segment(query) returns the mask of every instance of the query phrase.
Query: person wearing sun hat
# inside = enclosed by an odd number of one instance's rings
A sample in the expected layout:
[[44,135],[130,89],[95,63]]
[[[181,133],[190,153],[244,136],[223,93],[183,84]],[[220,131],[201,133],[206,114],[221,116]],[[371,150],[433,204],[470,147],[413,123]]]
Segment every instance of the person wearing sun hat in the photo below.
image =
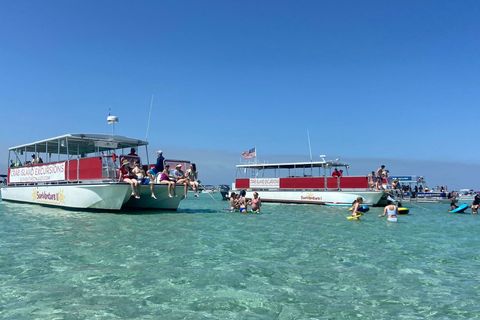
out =
[[135,197],[136,199],[140,199],[140,196],[138,190],[138,180],[137,180],[135,175],[131,172],[130,165],[129,167],[130,163],[127,159],[124,159],[121,164],[119,181],[122,181],[130,184],[132,189],[132,191],[131,195]]

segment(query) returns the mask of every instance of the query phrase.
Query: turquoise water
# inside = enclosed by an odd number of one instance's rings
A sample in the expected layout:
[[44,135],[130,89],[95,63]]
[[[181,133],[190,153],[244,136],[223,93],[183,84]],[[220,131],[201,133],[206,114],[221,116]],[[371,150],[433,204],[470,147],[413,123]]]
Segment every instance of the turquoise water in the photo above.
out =
[[225,211],[226,203],[203,194],[201,198],[184,200],[178,213],[148,214],[116,214],[68,211],[52,208],[0,202],[0,318],[5,319],[358,319],[472,319],[480,317],[480,220],[480,216],[448,214],[446,204],[412,204],[410,216],[400,216],[398,223],[389,223],[378,217],[380,209],[372,208],[360,222],[346,220],[346,208],[303,205],[286,205],[264,204],[262,215],[243,215]]

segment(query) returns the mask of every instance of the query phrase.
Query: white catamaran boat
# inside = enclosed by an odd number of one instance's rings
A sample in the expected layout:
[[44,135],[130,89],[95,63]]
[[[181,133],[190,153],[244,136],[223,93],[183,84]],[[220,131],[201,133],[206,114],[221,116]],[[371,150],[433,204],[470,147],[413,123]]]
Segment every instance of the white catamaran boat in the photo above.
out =
[[[139,185],[140,200],[132,197],[130,184],[119,181],[119,166],[125,159],[132,163],[136,160],[141,161],[139,156],[124,155],[124,150],[128,151],[132,148],[144,147],[147,155],[147,161],[143,168],[148,170],[148,142],[136,139],[115,135],[93,134],[66,134],[61,136],[9,148],[9,162],[11,166],[8,171],[6,182],[1,188],[2,200],[46,205],[70,208],[85,209],[119,210],[126,209],[153,209],[176,210],[184,195],[183,185],[175,187],[177,197],[169,198],[166,184],[154,184],[154,191],[157,199],[150,197],[150,185]],[[185,170],[190,161],[171,160],[170,164],[181,164]],[[39,163],[32,163],[28,160],[32,157],[38,161],[43,155],[45,162]]]
[[316,162],[266,163],[241,164],[236,166],[237,172],[235,181],[232,185],[232,191],[238,192],[245,189],[247,198],[252,198],[253,192],[257,191],[263,202],[294,203],[331,205],[350,205],[358,197],[362,197],[366,205],[381,205],[386,201],[387,193],[383,191],[370,191],[367,176],[331,176],[331,169],[341,168],[348,172],[349,165],[335,161],[327,161],[323,160]]

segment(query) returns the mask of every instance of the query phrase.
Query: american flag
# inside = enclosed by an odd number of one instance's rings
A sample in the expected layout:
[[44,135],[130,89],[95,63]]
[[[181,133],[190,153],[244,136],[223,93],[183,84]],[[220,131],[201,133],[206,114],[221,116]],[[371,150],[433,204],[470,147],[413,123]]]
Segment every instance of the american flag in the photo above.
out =
[[242,152],[241,156],[242,156],[243,159],[251,159],[256,157],[256,151],[255,147],[253,148],[252,148],[247,151]]

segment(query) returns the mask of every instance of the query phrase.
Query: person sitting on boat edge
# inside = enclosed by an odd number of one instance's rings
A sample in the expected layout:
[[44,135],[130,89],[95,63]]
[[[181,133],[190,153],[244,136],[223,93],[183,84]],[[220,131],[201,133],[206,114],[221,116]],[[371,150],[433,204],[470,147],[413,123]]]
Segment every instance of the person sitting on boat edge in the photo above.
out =
[[177,164],[173,173],[176,180],[176,184],[183,184],[184,186],[184,198],[188,197],[187,196],[189,182],[188,179],[182,169],[182,165],[181,164]]
[[393,201],[389,200],[388,199],[387,206],[384,207],[384,210],[382,215],[379,215],[379,217],[382,217],[387,216],[387,218],[397,218],[398,212],[398,208]]
[[151,197],[155,199],[157,199],[154,193],[154,191],[153,186],[154,188],[155,175],[150,174],[150,170],[146,173],[140,164],[139,160],[135,160],[134,165],[134,169],[133,167],[132,171],[136,176],[139,183],[139,184],[144,185],[150,185]]
[[253,198],[248,202],[251,206],[252,207],[252,211],[257,212],[255,213],[260,213],[261,201],[261,200],[259,197],[258,191],[253,193]]
[[152,198],[157,199],[154,192],[154,185],[157,178],[157,176],[158,172],[156,170],[154,165],[151,166],[151,167],[146,173],[149,180],[151,195]]
[[480,206],[480,195],[476,194],[474,197],[471,207],[472,211],[472,214],[477,214]]
[[119,170],[120,174],[119,181],[122,181],[130,184],[132,189],[132,193],[131,195],[138,199],[140,198],[138,191],[138,182],[135,175],[131,172],[131,170],[129,166],[130,162],[126,159],[124,159],[122,163],[122,165]]
[[361,206],[363,202],[363,198],[361,197],[357,197],[355,201],[353,202],[352,207],[352,212],[351,216],[354,217],[358,218],[363,214],[360,210],[360,206]]
[[195,192],[195,197],[198,197],[198,190],[199,186],[198,177],[198,173],[196,169],[196,165],[195,163],[191,163],[190,166],[191,167],[187,170],[186,175],[188,179],[189,184],[194,192]]
[[175,181],[172,181],[169,176],[169,172],[170,166],[167,164],[164,169],[160,174],[158,179],[158,183],[161,184],[167,184],[168,186],[168,196],[171,198],[175,196]]

